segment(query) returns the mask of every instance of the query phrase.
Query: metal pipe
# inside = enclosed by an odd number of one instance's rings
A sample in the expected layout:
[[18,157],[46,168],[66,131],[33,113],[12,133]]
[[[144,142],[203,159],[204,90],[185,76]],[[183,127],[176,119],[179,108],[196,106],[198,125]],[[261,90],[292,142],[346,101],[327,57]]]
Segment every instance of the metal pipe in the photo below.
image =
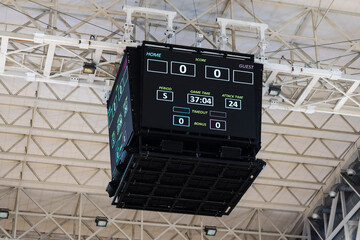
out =
[[338,183],[338,184],[333,185],[330,190],[329,194],[331,198],[335,198],[338,192],[342,191],[347,192],[352,192],[351,186],[350,188],[347,184],[342,183]]
[[346,170],[347,174],[347,175],[352,176],[356,175],[358,173],[356,172],[360,170],[360,161],[358,160],[357,160],[355,161],[349,165],[348,169]]

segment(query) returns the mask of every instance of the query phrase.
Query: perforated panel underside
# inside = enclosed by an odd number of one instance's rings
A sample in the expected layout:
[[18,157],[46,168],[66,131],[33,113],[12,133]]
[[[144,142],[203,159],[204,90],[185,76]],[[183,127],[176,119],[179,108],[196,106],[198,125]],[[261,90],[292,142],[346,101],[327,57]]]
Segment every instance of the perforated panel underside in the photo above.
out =
[[158,211],[171,212],[217,216],[228,215],[261,171],[265,164],[262,160],[258,160],[251,162],[240,161],[226,162],[218,162],[207,159],[186,159],[170,158],[164,154],[150,154],[150,155],[134,157],[133,162],[128,164],[134,166],[127,176],[127,179],[123,180],[124,191],[118,197],[118,207]]

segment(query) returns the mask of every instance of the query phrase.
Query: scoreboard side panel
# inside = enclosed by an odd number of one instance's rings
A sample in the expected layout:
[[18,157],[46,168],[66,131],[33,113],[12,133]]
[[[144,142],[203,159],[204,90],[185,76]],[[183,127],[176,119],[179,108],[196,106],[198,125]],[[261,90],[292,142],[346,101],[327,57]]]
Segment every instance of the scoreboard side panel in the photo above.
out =
[[107,104],[108,118],[109,140],[111,163],[112,172],[117,164],[119,160],[124,147],[125,147],[133,131],[133,126],[131,110],[130,86],[129,79],[129,70],[128,59],[126,55],[124,55],[119,71],[117,76],[109,99]]

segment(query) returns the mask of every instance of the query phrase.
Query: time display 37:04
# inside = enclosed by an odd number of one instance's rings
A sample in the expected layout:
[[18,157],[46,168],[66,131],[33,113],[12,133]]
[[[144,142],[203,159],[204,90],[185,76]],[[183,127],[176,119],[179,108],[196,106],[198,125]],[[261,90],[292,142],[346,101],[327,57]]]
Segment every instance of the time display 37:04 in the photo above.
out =
[[190,104],[201,105],[210,106],[214,106],[214,97],[212,96],[203,95],[195,94],[187,94],[187,103]]

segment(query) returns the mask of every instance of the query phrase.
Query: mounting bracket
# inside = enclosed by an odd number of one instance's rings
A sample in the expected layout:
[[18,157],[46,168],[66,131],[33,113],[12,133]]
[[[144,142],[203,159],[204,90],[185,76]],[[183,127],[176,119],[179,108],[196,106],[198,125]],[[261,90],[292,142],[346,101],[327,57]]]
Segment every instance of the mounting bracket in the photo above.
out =
[[131,37],[130,37],[134,27],[134,25],[131,21],[132,14],[135,13],[141,13],[145,14],[158,15],[165,16],[167,20],[167,28],[164,34],[166,35],[166,43],[171,43],[172,38],[175,34],[175,32],[173,28],[173,21],[177,13],[173,11],[167,11],[149,8],[128,6],[126,4],[123,8],[123,9],[126,13],[126,22],[124,25],[125,31],[123,39],[123,41],[127,43],[132,42]]
[[231,26],[243,26],[247,27],[256,28],[259,30],[260,34],[260,40],[258,44],[259,50],[258,56],[257,56],[260,62],[264,63],[267,59],[265,55],[265,52],[267,45],[265,37],[265,31],[268,27],[268,25],[266,24],[251,22],[244,21],[231,19],[221,18],[217,18],[216,20],[220,27],[219,49],[224,50],[226,45],[228,41],[228,38],[226,34],[226,27],[230,25]]

